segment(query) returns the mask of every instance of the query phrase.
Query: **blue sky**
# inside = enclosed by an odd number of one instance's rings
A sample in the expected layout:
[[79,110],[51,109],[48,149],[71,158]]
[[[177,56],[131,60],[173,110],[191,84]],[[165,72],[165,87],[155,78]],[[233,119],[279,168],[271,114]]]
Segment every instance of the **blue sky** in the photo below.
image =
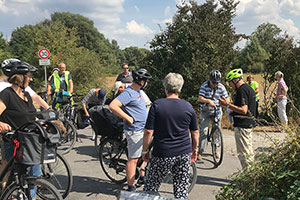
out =
[[[176,5],[181,5],[181,0],[84,0],[52,0],[48,1],[44,0],[0,0],[0,30],[4,35],[5,38],[9,39],[12,31],[18,27],[28,24],[35,24],[50,17],[53,12],[69,12],[83,15],[94,21],[95,26],[110,40],[115,39],[122,49],[131,46],[135,46],[143,48],[149,48],[148,42],[152,40],[155,34],[159,33],[160,30],[159,25],[165,29],[165,22],[171,22],[173,16],[177,10]],[[299,40],[300,20],[300,0],[241,0],[237,8],[237,15],[234,19],[233,23],[237,33],[251,34],[259,24],[268,22],[273,23],[292,36]],[[203,3],[205,0],[197,0],[198,3]],[[243,42],[239,43],[242,47]]]

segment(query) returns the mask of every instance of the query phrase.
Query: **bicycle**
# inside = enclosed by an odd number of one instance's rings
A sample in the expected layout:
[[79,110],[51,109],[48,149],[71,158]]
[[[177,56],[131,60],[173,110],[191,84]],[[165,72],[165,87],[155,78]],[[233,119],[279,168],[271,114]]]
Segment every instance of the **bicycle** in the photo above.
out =
[[[42,178],[30,176],[24,171],[24,167],[16,160],[16,155],[14,152],[14,155],[9,161],[3,170],[0,175],[0,180],[3,184],[4,177],[8,174],[8,180],[7,185],[1,193],[0,199],[3,200],[17,199],[18,200],[27,200],[25,199],[31,200],[30,189],[37,185],[36,199],[44,199],[61,200],[63,199],[61,195],[57,189],[50,183]],[[18,148],[17,144],[18,140],[15,135],[15,131],[10,132],[2,133],[2,137],[7,141],[15,143],[14,150],[15,152]]]
[[[112,181],[118,184],[122,184],[122,183],[126,182],[126,174],[127,152],[127,142],[126,138],[118,137],[113,138],[111,137],[105,137],[100,145],[99,156],[100,164],[106,176]],[[188,191],[190,193],[194,186],[196,182],[197,178],[197,171],[196,164],[193,162],[190,167],[190,183]],[[143,161],[141,157],[140,157],[137,165],[135,179],[138,180],[142,171],[145,170],[145,174],[147,174],[147,170],[150,168],[150,163],[147,163],[145,169],[141,168]],[[164,180],[163,183],[168,184],[173,184],[172,178],[172,174],[170,172]],[[152,151],[152,145],[150,145],[149,150]]]
[[42,178],[46,179],[47,181],[52,183],[57,189],[61,194],[64,199],[67,197],[71,190],[73,183],[73,181],[72,172],[69,164],[64,156],[59,153],[57,153],[56,161],[53,163],[44,164],[42,167]]
[[55,108],[58,112],[59,114],[58,119],[63,122],[64,125],[66,129],[66,133],[62,135],[61,134],[61,138],[60,145],[58,146],[58,150],[63,154],[67,153],[72,149],[76,142],[78,137],[78,133],[77,130],[74,125],[76,118],[75,114],[76,112],[76,108],[78,105],[73,102],[72,97],[68,92],[60,91],[56,93],[55,102]]
[[224,150],[223,139],[221,128],[218,125],[221,119],[218,117],[217,108],[214,108],[214,114],[211,116],[212,126],[211,130],[208,130],[207,139],[208,142],[211,142],[212,152],[213,159],[216,166],[218,166],[222,163]]

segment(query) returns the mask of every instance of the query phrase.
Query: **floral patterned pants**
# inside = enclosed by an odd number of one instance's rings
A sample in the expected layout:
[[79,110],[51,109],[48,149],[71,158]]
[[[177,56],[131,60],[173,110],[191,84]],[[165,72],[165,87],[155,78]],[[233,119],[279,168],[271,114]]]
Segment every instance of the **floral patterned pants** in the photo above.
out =
[[182,155],[171,157],[162,158],[156,157],[152,157],[150,161],[150,168],[147,174],[144,187],[144,192],[157,192],[160,186],[166,175],[170,172],[173,174],[173,187],[174,197],[178,199],[187,199],[188,195],[189,182],[190,176],[189,172],[191,159],[189,154],[182,154]]

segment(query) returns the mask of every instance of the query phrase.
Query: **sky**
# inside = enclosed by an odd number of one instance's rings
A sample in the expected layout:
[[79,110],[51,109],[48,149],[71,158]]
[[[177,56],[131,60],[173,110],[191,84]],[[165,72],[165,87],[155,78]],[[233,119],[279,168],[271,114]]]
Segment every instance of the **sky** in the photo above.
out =
[[[50,19],[51,14],[55,12],[69,12],[82,15],[92,20],[96,28],[109,40],[113,39],[117,41],[121,49],[131,46],[136,46],[140,48],[149,48],[149,43],[161,30],[165,30],[165,22],[172,22],[172,18],[177,10],[176,5],[182,5],[182,0],[47,0],[0,0],[0,32],[4,33],[4,38],[9,39],[13,30],[28,24],[34,25],[46,19]],[[237,10],[237,16],[233,19],[233,24],[236,30],[236,33],[251,34],[260,24],[269,22],[275,24],[284,31],[300,40],[300,0],[240,0]],[[238,44],[243,48],[245,41]],[[200,4],[205,0],[195,0]]]

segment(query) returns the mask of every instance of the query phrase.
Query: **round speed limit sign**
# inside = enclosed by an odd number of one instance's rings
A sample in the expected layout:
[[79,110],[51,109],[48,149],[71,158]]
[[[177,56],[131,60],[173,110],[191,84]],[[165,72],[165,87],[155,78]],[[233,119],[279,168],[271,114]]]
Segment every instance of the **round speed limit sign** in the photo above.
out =
[[38,54],[40,55],[38,56],[42,59],[48,59],[50,56],[50,51],[48,49],[42,48],[44,49],[40,49]]

